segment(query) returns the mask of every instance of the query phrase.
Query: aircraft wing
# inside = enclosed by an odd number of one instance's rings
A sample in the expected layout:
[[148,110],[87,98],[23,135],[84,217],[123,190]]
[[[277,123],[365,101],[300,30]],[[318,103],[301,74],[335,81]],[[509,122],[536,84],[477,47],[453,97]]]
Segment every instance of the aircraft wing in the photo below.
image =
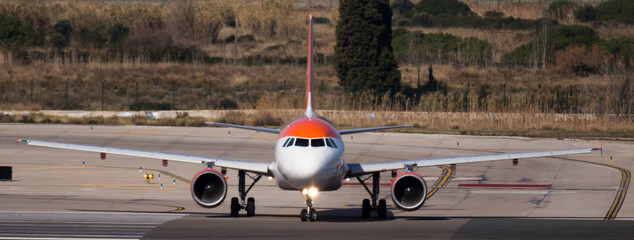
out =
[[279,134],[281,130],[279,129],[269,128],[250,126],[243,125],[229,124],[225,123],[209,122],[205,122],[206,124],[213,125],[228,127],[238,128],[243,129],[259,131]]
[[348,163],[349,171],[347,177],[352,177],[362,175],[369,173],[395,170],[404,169],[408,166],[415,167],[423,167],[443,165],[492,161],[526,158],[543,157],[589,153],[596,150],[602,150],[599,148],[581,148],[579,149],[549,150],[545,151],[517,152],[509,153],[500,153],[480,155],[441,157],[435,158],[417,159],[398,161],[367,163]]
[[390,129],[407,127],[411,127],[414,125],[398,125],[394,126],[390,126],[376,127],[364,128],[352,129],[340,130],[339,133],[340,135],[356,133],[373,131]]
[[265,175],[269,175],[268,168],[270,163],[262,162],[235,160],[194,155],[143,150],[131,149],[112,147],[77,144],[57,142],[44,141],[24,139],[19,139],[18,141],[27,143],[28,145],[64,149],[112,154],[148,158],[201,164],[202,163],[212,162],[216,166],[258,173]]

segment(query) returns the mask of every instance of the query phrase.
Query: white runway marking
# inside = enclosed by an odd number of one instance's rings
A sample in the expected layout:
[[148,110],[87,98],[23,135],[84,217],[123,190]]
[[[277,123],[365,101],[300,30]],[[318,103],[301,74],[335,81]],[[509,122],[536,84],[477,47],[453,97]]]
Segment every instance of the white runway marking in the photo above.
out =
[[543,194],[541,195],[550,193],[549,192],[548,190],[480,190],[476,191],[470,191],[470,193],[475,194]]
[[18,211],[0,211],[0,239],[96,239],[140,239],[156,227],[168,221],[176,219],[186,215],[184,214],[136,213],[96,212],[40,212]]

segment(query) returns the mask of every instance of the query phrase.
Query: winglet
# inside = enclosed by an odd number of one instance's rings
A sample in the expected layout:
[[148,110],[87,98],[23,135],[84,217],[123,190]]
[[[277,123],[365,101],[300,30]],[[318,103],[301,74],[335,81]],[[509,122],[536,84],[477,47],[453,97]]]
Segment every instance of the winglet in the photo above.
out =
[[313,33],[312,29],[313,19],[312,14],[310,14],[308,23],[309,25],[308,43],[307,66],[307,72],[306,95],[306,108],[305,115],[311,119],[315,114],[313,106],[312,92],[312,88],[313,84],[312,83],[313,75],[312,71],[313,61]]

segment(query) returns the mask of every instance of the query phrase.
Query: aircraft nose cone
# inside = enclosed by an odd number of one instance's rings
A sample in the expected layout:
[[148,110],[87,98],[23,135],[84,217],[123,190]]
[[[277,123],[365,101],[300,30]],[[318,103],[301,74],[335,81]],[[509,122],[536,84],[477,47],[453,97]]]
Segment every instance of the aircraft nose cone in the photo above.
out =
[[287,159],[284,161],[278,163],[278,167],[292,186],[299,189],[312,186],[318,186],[332,178],[335,171],[332,166],[332,161],[326,156],[314,155],[309,156],[302,156],[301,158],[291,159]]

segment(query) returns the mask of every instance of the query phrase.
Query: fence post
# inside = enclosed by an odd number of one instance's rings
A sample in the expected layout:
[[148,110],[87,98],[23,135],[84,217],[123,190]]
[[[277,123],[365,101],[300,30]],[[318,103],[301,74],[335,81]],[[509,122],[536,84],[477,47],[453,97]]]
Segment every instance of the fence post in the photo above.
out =
[[65,96],[66,100],[66,105],[65,110],[69,110],[69,83],[67,79],[66,82],[66,92]]
[[135,99],[135,104],[138,108],[139,90],[139,84],[137,79],[136,84]]
[[33,91],[34,85],[33,80],[31,80],[30,85],[30,104],[33,104],[34,103],[33,96]]
[[172,103],[171,110],[175,110],[175,80],[172,85]]
[[208,81],[209,87],[209,96],[208,109],[211,109],[212,103],[212,81],[210,80]]
[[104,111],[104,83],[102,80],[101,85],[101,111]]

